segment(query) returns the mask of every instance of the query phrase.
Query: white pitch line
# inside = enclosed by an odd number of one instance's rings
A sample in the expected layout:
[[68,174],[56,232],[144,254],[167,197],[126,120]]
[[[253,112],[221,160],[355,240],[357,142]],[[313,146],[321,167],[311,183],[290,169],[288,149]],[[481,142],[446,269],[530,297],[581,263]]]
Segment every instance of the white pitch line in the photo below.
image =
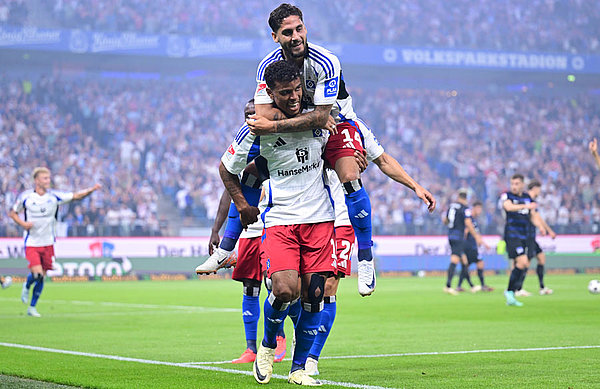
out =
[[[319,360],[328,359],[352,359],[371,358],[394,357],[417,356],[442,355],[470,354],[481,353],[493,353],[512,352],[535,351],[569,350],[570,349],[595,349],[600,348],[600,345],[590,345],[586,346],[562,346],[538,348],[528,348],[496,349],[474,350],[455,351],[437,352],[424,352],[408,353],[386,354],[364,355],[329,356],[323,356],[319,357]],[[185,364],[194,365],[214,365],[231,363],[231,361],[222,361],[208,362],[204,361],[202,362],[188,362]],[[287,358],[283,360],[291,360]]]
[[[220,372],[252,376],[253,372],[233,369],[228,369],[210,366],[191,365],[187,363],[178,363],[162,361],[125,357],[110,355],[57,349],[34,346],[0,342],[0,346],[37,351],[96,358],[138,363],[169,366],[185,368],[189,368]],[[363,385],[345,382],[340,382],[324,380],[319,380],[325,384],[350,388],[365,389],[390,389],[385,387],[369,385]],[[278,379],[287,380],[288,376],[273,374],[272,377]]]
[[[64,300],[49,300],[45,299],[42,301],[57,304],[67,304],[87,306],[92,306],[96,305],[112,307],[134,308],[145,309],[166,309],[200,312],[240,312],[239,308],[227,308],[209,307],[195,306],[173,305],[145,304],[115,302],[95,301]],[[9,301],[21,301],[17,298],[0,297],[0,300]]]

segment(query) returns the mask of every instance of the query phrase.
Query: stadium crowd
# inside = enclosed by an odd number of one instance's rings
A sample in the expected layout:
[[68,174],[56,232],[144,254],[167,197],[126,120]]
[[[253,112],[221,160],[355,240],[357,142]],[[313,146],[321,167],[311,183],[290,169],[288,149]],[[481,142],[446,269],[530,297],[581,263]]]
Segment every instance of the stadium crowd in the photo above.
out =
[[[46,165],[53,170],[55,188],[67,189],[101,181],[105,187],[83,203],[64,207],[61,217],[67,223],[69,235],[156,235],[163,233],[159,206],[164,202],[165,212],[178,213],[170,216],[183,225],[209,226],[214,218],[222,187],[217,170],[220,157],[242,122],[242,109],[246,100],[233,82],[207,77],[185,80],[148,80],[42,77],[34,81],[7,79],[0,81],[0,164],[4,173],[0,176],[0,205],[6,211],[20,191],[31,187],[31,172],[34,166]],[[437,197],[442,210],[459,188],[468,188],[473,199],[483,200],[486,206],[485,218],[480,223],[485,233],[499,233],[504,225],[497,203],[500,193],[508,189],[509,176],[518,171],[543,183],[540,211],[558,233],[597,233],[600,219],[600,179],[585,148],[587,138],[600,133],[600,98],[591,95],[538,97],[527,93],[518,94],[392,89],[383,87],[376,89],[351,89],[358,114],[367,121],[389,153],[397,157],[406,169]],[[418,199],[402,190],[371,166],[366,173],[365,184],[372,200],[375,233],[380,234],[418,234],[445,233],[438,212],[430,215]],[[0,212],[0,236],[15,235],[17,231],[4,212]]]
[[[329,1],[306,0],[295,2],[303,9],[306,16],[310,39],[332,42],[351,42],[451,48],[582,53],[600,53],[600,2],[573,0],[510,0],[506,1],[466,0],[449,1],[432,0],[379,2],[375,3],[357,0]],[[102,31],[123,31],[158,34],[209,35],[224,35],[263,38],[270,38],[270,31],[267,25],[268,14],[276,3],[253,0],[243,2],[228,0],[213,2],[206,1],[164,0],[152,1],[130,0],[55,0],[46,2],[35,2],[36,6],[45,5],[46,16],[35,19],[36,26],[45,27],[57,27],[87,29]],[[21,26],[28,7],[34,7],[34,0],[0,0],[0,18]],[[7,6],[11,12],[3,11]],[[19,8],[18,12],[11,9]]]

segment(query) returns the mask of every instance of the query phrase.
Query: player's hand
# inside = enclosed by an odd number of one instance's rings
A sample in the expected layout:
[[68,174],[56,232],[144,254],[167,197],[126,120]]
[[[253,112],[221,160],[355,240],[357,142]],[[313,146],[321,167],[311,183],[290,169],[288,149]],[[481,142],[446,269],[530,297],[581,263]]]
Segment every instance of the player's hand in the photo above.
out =
[[209,243],[208,247],[209,255],[212,255],[214,251],[218,246],[220,242],[220,238],[218,232],[212,231],[209,239]]
[[557,236],[557,234],[553,231],[549,231],[548,233],[552,240],[554,240]]
[[27,221],[23,223],[22,226],[26,231],[28,231],[34,226],[33,222],[27,222]]
[[424,188],[418,185],[415,189],[415,194],[427,205],[428,209],[428,210],[431,214],[435,209],[436,205],[436,201],[433,195],[428,191]]
[[250,206],[246,207],[238,210],[240,215],[240,219],[243,229],[247,229],[248,226],[258,221],[258,216],[260,213],[259,209],[256,207]]
[[529,203],[525,204],[525,209],[533,210],[537,208],[537,203],[533,202],[531,203]]
[[328,115],[328,120],[325,129],[329,130],[329,131],[331,135],[335,135],[338,133],[337,128],[337,126],[334,118],[330,115]]
[[368,161],[363,153],[357,150],[355,150],[354,155],[356,161],[359,167],[361,173],[365,171],[368,165]]
[[545,227],[543,227],[543,226],[539,228],[540,232],[541,235],[544,236],[548,235],[548,232]]
[[102,188],[102,185],[100,183],[96,183],[92,188],[93,191],[97,190]]
[[246,123],[249,127],[252,134],[258,136],[263,135],[267,135],[276,132],[276,128],[275,121],[272,121],[264,117],[255,114],[250,116],[246,119]]
[[481,244],[486,250],[490,250],[491,248],[491,246],[485,242],[486,241],[481,240]]
[[589,148],[590,152],[594,155],[596,155],[598,151],[597,139],[595,137],[593,140],[589,142]]

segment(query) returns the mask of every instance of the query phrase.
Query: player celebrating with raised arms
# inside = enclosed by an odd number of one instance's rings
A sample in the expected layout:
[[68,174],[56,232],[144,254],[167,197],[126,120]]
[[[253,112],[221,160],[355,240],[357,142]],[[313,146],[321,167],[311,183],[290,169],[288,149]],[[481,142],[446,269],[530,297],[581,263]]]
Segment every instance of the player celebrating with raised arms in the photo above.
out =
[[[47,270],[52,270],[54,258],[55,226],[58,213],[58,207],[73,200],[81,200],[102,186],[96,184],[92,187],[76,192],[61,192],[51,189],[51,174],[48,168],[38,167],[33,170],[33,177],[35,188],[21,193],[9,213],[10,218],[25,230],[25,254],[29,264],[30,273],[23,285],[21,299],[26,304],[29,299],[30,286],[34,285],[32,298],[27,312],[29,316],[38,317],[42,316],[37,312],[36,305],[44,286],[44,277]],[[23,220],[19,215],[20,211],[24,216]]]
[[[363,296],[368,296],[374,291],[376,282],[372,251],[371,203],[360,179],[360,168],[354,157],[354,150],[367,151],[367,159],[372,160],[380,155],[368,155],[373,143],[379,144],[370,130],[357,116],[353,110],[351,97],[346,89],[339,59],[327,49],[307,42],[307,31],[303,22],[303,16],[300,9],[290,4],[282,4],[271,12],[269,19],[273,40],[281,46],[270,53],[260,62],[257,72],[257,87],[255,95],[256,115],[248,119],[247,123],[255,135],[291,132],[327,128],[335,132],[329,139],[323,157],[336,172],[342,184],[349,216],[358,242],[358,291]],[[269,64],[280,60],[285,60],[295,65],[300,71],[304,93],[303,104],[312,111],[291,118],[272,104],[273,100],[266,91],[265,70]],[[381,167],[397,166],[397,162],[387,153],[378,165],[385,174],[412,189],[427,205],[431,213],[435,208],[435,200],[429,192],[413,181],[401,182]],[[327,124],[330,113],[338,122],[336,128],[330,128]]]

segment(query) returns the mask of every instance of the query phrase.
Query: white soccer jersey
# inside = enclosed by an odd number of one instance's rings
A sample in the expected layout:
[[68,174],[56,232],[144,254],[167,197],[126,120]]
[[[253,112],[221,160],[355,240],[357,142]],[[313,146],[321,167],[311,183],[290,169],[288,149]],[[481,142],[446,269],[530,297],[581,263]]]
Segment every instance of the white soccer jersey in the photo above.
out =
[[[262,236],[264,224],[259,215],[258,221],[248,226],[247,229],[242,231],[240,238],[244,238],[247,239]],[[268,189],[266,189],[264,195],[261,199],[258,205],[259,210],[262,215],[267,206],[268,198],[268,192],[267,194]],[[265,180],[262,184],[264,189],[268,187],[269,180]]]
[[57,219],[58,207],[73,200],[73,192],[62,192],[51,190],[41,196],[33,190],[29,190],[20,194],[12,209],[18,213],[24,211],[24,220],[33,223],[33,227],[28,231],[25,232],[25,247],[41,247],[54,245],[55,239],[55,224]]
[[357,124],[362,136],[363,143],[363,147],[365,148],[367,160],[371,162],[376,159],[384,153],[384,149],[368,126],[360,119],[356,119],[355,122]]
[[[351,97],[346,90],[339,59],[327,49],[312,43],[307,43],[308,48],[301,74],[303,89],[303,100],[307,109],[312,110],[316,106],[333,104],[332,111],[333,116],[339,120],[356,120],[356,115],[353,110]],[[256,104],[271,104],[273,101],[266,92],[266,83],[264,78],[265,70],[269,64],[284,59],[282,49],[278,48],[267,55],[259,64],[256,77],[257,85],[254,98]]]
[[285,134],[276,134],[258,137],[251,134],[248,126],[244,125],[240,130],[232,143],[224,154],[221,160],[227,170],[233,174],[238,174],[254,159],[260,155],[266,159],[270,177],[268,186],[267,207],[262,216],[266,228],[279,225],[310,224],[334,220],[335,216],[329,195],[325,188],[323,173],[323,162],[321,155],[327,140],[327,131],[317,130]]
[[332,169],[326,169],[326,175],[332,199],[333,199],[335,211],[335,220],[334,227],[343,226],[352,226],[348,215],[348,211],[347,207],[345,203],[345,198],[340,180],[339,179],[336,172]]

